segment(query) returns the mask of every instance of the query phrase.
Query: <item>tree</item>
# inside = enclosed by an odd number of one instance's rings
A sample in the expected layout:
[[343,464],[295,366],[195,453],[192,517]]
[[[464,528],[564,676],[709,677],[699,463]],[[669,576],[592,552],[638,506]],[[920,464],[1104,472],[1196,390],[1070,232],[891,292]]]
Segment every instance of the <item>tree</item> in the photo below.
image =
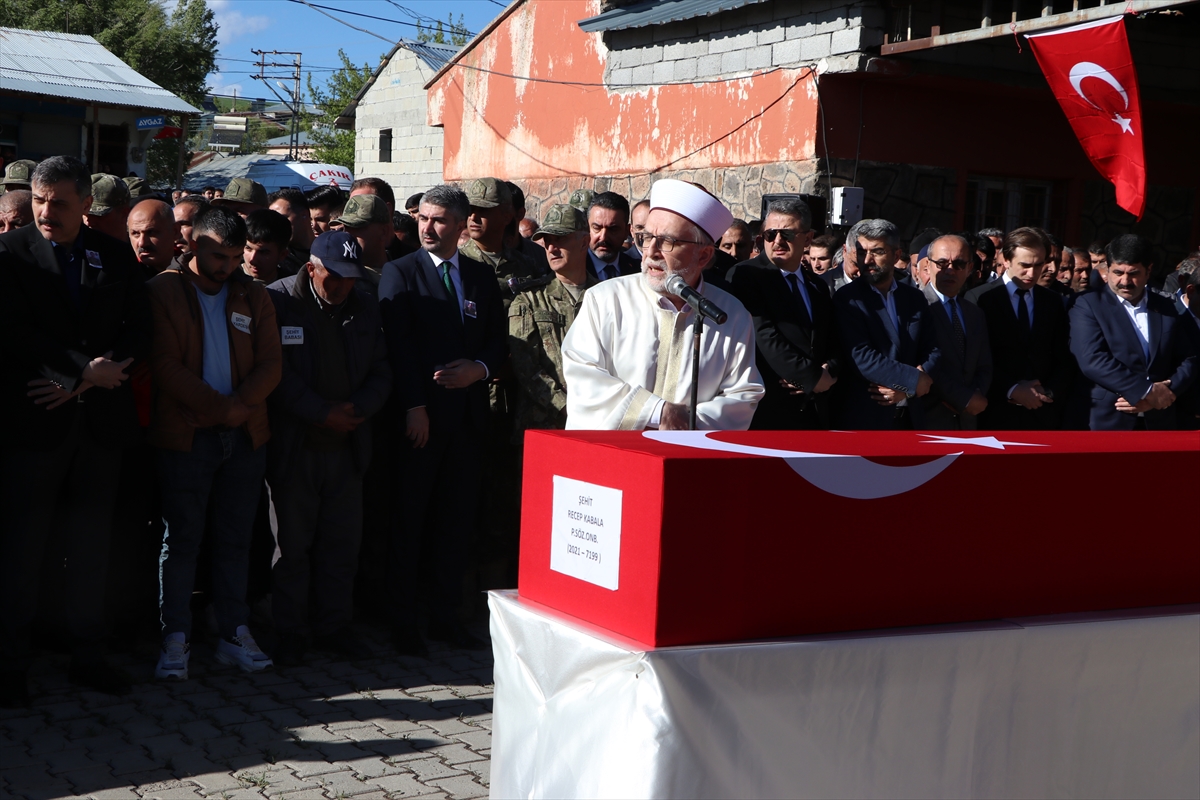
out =
[[[206,91],[206,76],[217,69],[215,60],[218,26],[205,0],[177,0],[173,9],[154,0],[0,0],[0,26],[89,35],[140,74],[195,106],[200,106]],[[173,183],[179,144],[177,140],[155,141],[147,152],[147,176],[152,185]]]
[[464,46],[469,38],[468,32],[464,24],[464,19],[461,13],[456,23],[451,12],[447,18],[447,25],[449,29],[449,41],[447,41],[447,32],[440,20],[436,22],[436,27],[425,28],[417,21],[418,39],[423,42],[431,42],[441,44],[451,44],[458,47]]
[[343,50],[339,50],[342,67],[331,75],[324,87],[319,87],[314,84],[311,72],[307,77],[307,89],[312,102],[319,112],[311,127],[310,137],[313,142],[313,155],[319,161],[344,167],[353,171],[355,159],[355,131],[336,128],[334,122],[367,83],[373,71],[368,65],[358,68],[350,60]]

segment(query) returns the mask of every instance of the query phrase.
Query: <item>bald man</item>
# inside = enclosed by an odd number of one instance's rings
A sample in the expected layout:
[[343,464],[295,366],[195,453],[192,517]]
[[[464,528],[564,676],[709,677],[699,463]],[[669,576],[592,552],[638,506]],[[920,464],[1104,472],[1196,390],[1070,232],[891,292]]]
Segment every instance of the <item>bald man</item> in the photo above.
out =
[[167,203],[159,200],[143,200],[133,207],[128,216],[127,225],[129,240],[139,264],[145,272],[145,278],[153,277],[170,266],[174,257],[176,241],[180,235],[181,225],[176,222],[173,210]]
[[14,189],[6,192],[0,196],[0,234],[22,227],[33,222],[32,199],[32,191],[24,189]]

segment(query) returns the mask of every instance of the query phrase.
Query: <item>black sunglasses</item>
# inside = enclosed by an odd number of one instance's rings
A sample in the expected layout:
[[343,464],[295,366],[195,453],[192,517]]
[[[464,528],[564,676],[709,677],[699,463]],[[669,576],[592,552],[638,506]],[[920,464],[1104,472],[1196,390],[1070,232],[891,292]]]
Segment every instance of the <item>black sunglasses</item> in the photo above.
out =
[[776,236],[781,236],[785,242],[793,243],[800,234],[800,231],[788,229],[770,229],[762,232],[763,239],[769,243],[774,242]]

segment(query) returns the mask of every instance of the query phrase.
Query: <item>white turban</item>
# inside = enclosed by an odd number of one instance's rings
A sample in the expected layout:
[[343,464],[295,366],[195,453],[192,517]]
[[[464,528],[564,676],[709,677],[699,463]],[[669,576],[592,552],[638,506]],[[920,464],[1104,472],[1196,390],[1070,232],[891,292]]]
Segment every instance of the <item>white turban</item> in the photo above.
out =
[[715,243],[728,228],[733,219],[732,213],[716,198],[693,184],[684,181],[672,179],[663,179],[654,183],[651,189],[650,204],[651,210],[659,208],[674,212],[694,223],[707,233]]

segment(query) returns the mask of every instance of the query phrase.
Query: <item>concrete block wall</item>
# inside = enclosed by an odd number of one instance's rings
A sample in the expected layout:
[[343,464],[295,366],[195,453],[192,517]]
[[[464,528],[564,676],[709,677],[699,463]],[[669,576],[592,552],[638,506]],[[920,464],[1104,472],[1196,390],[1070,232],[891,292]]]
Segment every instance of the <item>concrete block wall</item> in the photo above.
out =
[[774,67],[797,67],[826,60],[830,72],[858,71],[883,40],[886,14],[881,0],[860,0],[850,3],[833,0],[772,0],[702,18],[661,25],[604,33],[604,41],[609,50],[606,69],[606,82],[615,90],[624,85],[634,88],[653,83],[703,81]]
[[[433,71],[410,52],[400,48],[393,56],[391,61],[362,99],[356,112],[355,177],[380,177],[390,183],[400,203],[412,194],[442,183],[443,137],[442,129],[427,126],[426,93],[422,86],[432,77]],[[392,129],[391,162],[379,161],[379,136],[381,129]]]

